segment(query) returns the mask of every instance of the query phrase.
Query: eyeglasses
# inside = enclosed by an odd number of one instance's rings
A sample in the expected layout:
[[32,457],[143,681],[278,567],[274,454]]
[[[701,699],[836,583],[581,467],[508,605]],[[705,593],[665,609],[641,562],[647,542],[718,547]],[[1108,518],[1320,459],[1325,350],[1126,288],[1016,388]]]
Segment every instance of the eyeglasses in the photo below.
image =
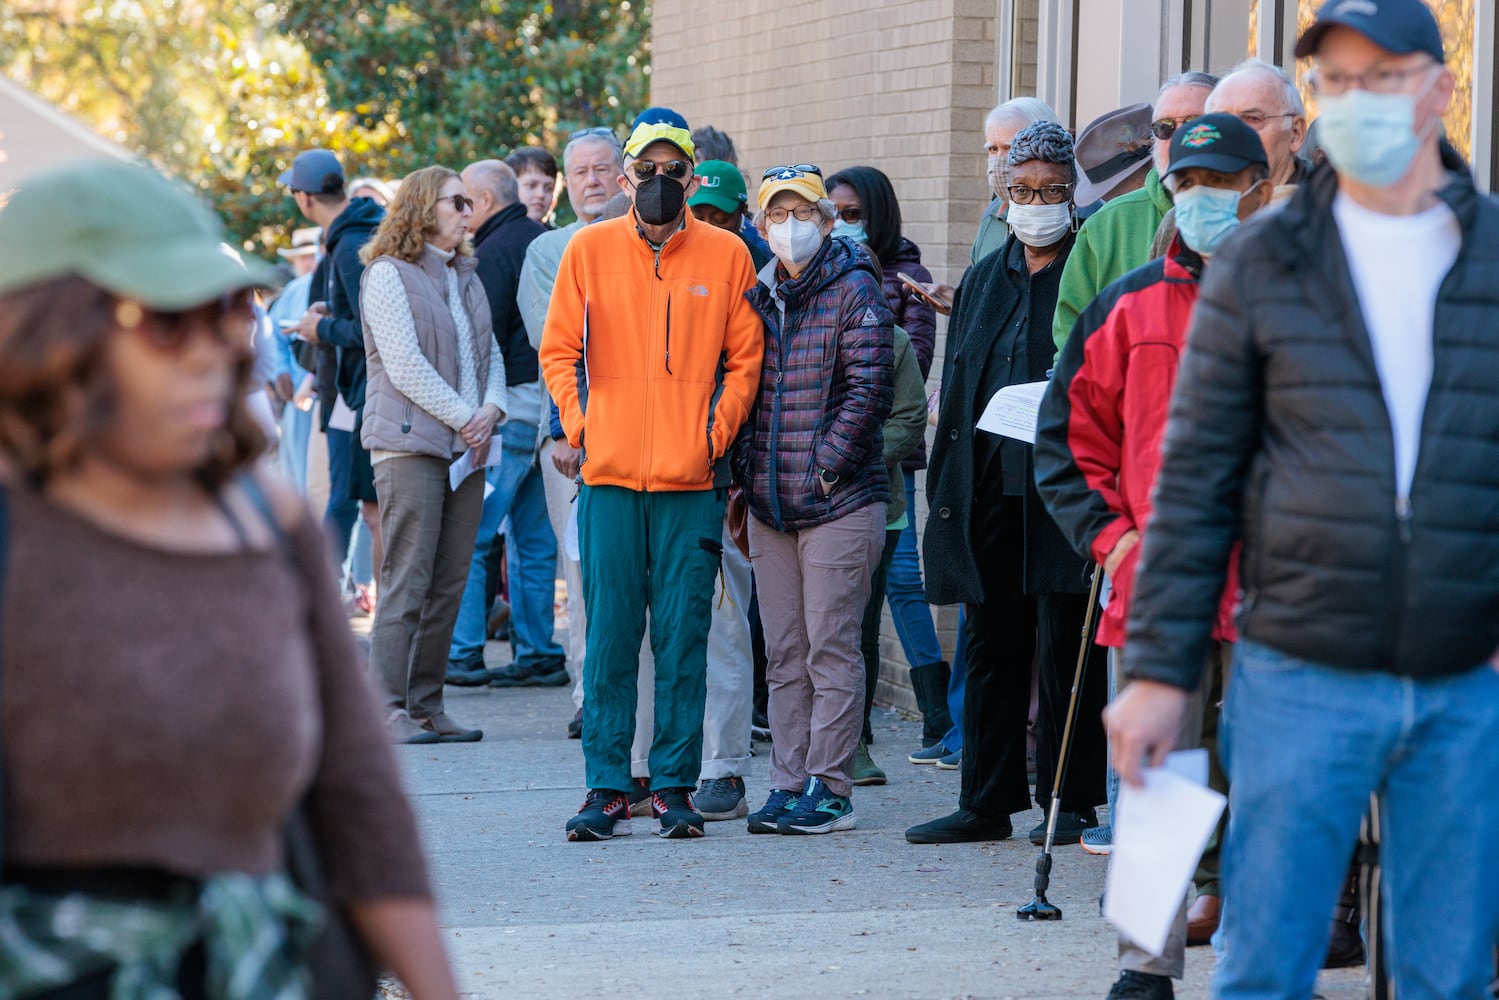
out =
[[250,306],[251,294],[247,289],[224,294],[217,300],[187,310],[173,311],[153,310],[133,300],[124,299],[117,302],[114,311],[115,322],[122,328],[138,332],[152,346],[164,352],[181,352],[196,331],[206,329],[213,332],[217,341],[229,347],[248,349],[253,314]]
[[1075,185],[1074,183],[1048,185],[1038,189],[1022,185],[1011,185],[1006,188],[1010,201],[1016,204],[1025,205],[1031,204],[1038,196],[1043,204],[1060,204],[1067,201]]
[[1256,111],[1247,111],[1235,114],[1239,119],[1256,131],[1260,130],[1271,120],[1276,119],[1297,117],[1296,113],[1268,114]]
[[437,202],[451,202],[454,209],[460,213],[471,209],[475,206],[475,202],[463,194],[453,194],[453,195],[438,197]]
[[819,215],[816,205],[804,203],[789,209],[783,206],[777,206],[765,210],[766,219],[771,223],[776,224],[784,222],[789,215],[800,221],[807,221]]
[[648,160],[637,160],[630,164],[630,170],[638,181],[645,181],[657,174],[658,167],[667,178],[677,181],[685,181],[692,174],[694,166],[690,161],[680,160],[672,160],[664,163]]
[[599,126],[580,129],[568,134],[567,143],[582,138],[597,137],[606,138],[618,145],[618,138],[613,129],[608,127]]
[[1324,96],[1339,95],[1353,89],[1358,89],[1373,93],[1397,93],[1404,89],[1406,81],[1409,77],[1428,72],[1436,63],[1429,61],[1407,68],[1379,68],[1356,74],[1328,71],[1320,67],[1310,70],[1306,78],[1314,94]]
[[1156,139],[1163,141],[1169,141],[1179,127],[1196,119],[1198,115],[1191,115],[1180,119],[1173,119],[1165,118],[1154,121],[1149,127]]
[[762,176],[762,180],[773,178],[784,180],[790,180],[805,174],[812,174],[822,178],[822,173],[819,167],[809,164],[786,165],[776,166],[767,169]]
[[838,211],[836,216],[846,223],[853,224],[861,222],[863,217],[862,210],[860,207],[850,207]]

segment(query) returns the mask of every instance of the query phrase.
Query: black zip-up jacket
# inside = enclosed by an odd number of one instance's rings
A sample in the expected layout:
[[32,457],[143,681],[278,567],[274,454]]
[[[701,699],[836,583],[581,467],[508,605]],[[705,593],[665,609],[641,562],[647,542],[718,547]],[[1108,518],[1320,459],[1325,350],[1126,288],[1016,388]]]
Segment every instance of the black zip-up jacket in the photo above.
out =
[[1173,400],[1152,519],[1146,532],[1125,653],[1126,673],[1191,689],[1197,685],[1233,542],[1243,538],[1241,635],[1290,655],[1334,667],[1430,679],[1474,669],[1499,649],[1499,204],[1478,193],[1456,153],[1443,149],[1450,180],[1439,194],[1461,224],[1462,247],[1437,296],[1433,332],[1434,366],[1421,429],[1419,457],[1408,499],[1397,497],[1393,436],[1373,352],[1332,210],[1337,183],[1331,168],[1317,169],[1283,210],[1251,221],[1225,243],[1206,272]]
[[473,240],[478,274],[490,304],[495,339],[504,359],[507,385],[514,386],[539,381],[538,353],[531,345],[516,301],[521,270],[529,243],[548,229],[528,218],[524,204],[515,203],[495,213],[474,233]]
[[358,254],[384,219],[384,210],[371,198],[354,198],[329,226],[325,239],[326,254],[313,274],[312,299],[327,302],[331,314],[319,322],[316,370],[316,383],[320,397],[321,425],[326,431],[328,418],[333,409],[335,392],[342,394],[349,408],[357,410],[363,406],[366,388],[365,351],[359,303],[360,280],[365,267]]

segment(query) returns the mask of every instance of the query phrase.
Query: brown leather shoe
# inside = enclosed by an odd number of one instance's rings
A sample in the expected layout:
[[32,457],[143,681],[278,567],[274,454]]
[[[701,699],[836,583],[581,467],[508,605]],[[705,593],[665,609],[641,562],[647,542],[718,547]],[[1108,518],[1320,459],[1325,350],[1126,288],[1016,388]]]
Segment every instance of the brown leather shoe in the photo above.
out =
[[404,709],[393,709],[387,721],[387,730],[395,744],[432,744],[440,742],[440,736],[434,731],[429,729],[410,717]]
[[1221,901],[1217,896],[1202,894],[1196,897],[1190,905],[1187,914],[1187,944],[1192,947],[1210,945],[1212,936],[1219,926],[1221,911]]
[[482,730],[463,727],[444,712],[433,716],[423,721],[423,726],[436,734],[440,742],[477,742],[481,740],[483,735]]

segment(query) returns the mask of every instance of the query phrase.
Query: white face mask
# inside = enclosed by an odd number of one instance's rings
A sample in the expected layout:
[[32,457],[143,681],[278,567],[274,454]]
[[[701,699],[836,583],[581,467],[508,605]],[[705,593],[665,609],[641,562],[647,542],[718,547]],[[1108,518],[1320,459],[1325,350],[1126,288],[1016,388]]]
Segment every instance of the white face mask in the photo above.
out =
[[1021,204],[1009,203],[1006,218],[1011,231],[1023,243],[1034,248],[1043,248],[1051,246],[1061,240],[1072,226],[1072,207],[1070,203],[1056,204]]
[[790,268],[798,269],[815,255],[823,243],[823,235],[818,220],[799,220],[789,215],[783,222],[769,224],[767,228],[767,241],[772,253]]

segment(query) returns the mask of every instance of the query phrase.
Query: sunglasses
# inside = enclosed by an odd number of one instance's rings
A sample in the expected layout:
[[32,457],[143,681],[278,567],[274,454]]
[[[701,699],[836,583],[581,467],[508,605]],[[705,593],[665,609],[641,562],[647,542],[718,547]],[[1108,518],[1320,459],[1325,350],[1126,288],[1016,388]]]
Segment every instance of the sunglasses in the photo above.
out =
[[618,138],[613,129],[608,127],[599,126],[579,129],[569,134],[567,138],[568,143],[583,138],[596,137],[607,138],[618,145]]
[[850,207],[841,210],[837,212],[837,217],[847,224],[856,224],[862,221],[862,208]]
[[221,345],[248,350],[253,319],[250,290],[242,289],[223,295],[217,300],[188,309],[175,311],[153,310],[133,300],[125,299],[117,302],[114,312],[115,321],[121,328],[133,330],[140,335],[152,346],[164,352],[181,352],[197,330],[210,330]]
[[763,173],[762,180],[769,179],[773,177],[777,179],[789,180],[804,174],[812,174],[822,178],[822,173],[819,167],[809,164],[795,164],[771,167]]
[[664,163],[648,160],[637,160],[630,164],[629,170],[634,174],[637,181],[645,181],[655,175],[659,169],[667,178],[677,181],[684,181],[692,174],[693,166],[691,162],[683,160],[672,160]]
[[1158,140],[1165,141],[1170,140],[1178,128],[1196,119],[1198,115],[1192,115],[1184,118],[1179,121],[1171,119],[1162,119],[1152,122],[1149,127],[1150,131]]
[[448,196],[442,196],[437,199],[438,202],[451,202],[454,209],[460,213],[474,208],[475,202],[470,198],[463,194],[455,194]]

